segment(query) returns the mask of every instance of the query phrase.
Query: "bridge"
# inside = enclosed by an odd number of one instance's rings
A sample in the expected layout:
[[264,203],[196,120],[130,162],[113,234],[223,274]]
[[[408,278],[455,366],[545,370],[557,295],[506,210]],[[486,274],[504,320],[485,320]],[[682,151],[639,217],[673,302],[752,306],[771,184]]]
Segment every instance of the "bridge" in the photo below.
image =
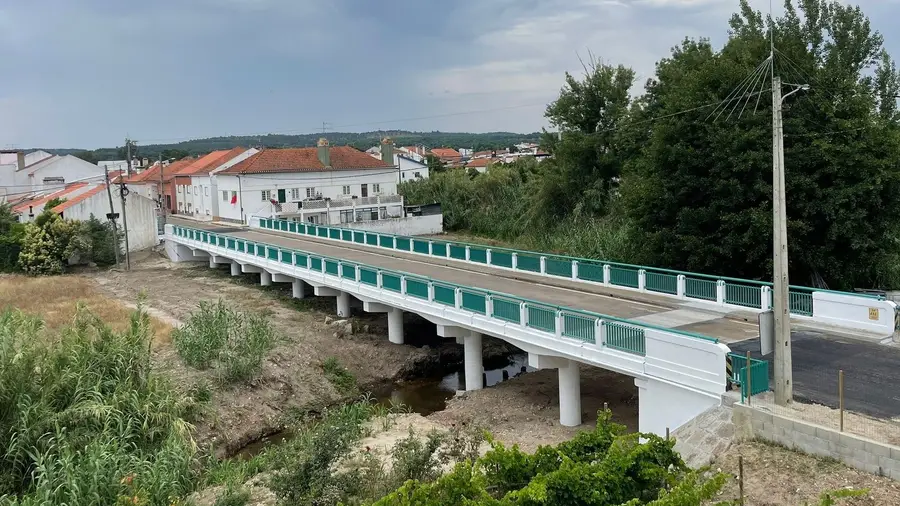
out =
[[[180,220],[166,226],[166,249],[174,261],[208,260],[210,265],[229,264],[233,273],[258,272],[262,283],[291,282],[295,298],[306,296],[308,285],[317,296],[336,296],[338,314],[348,316],[351,297],[360,300],[365,311],[388,313],[389,341],[403,344],[402,311],[411,311],[437,324],[438,334],[464,344],[466,389],[481,388],[481,336],[485,334],[505,340],[528,353],[531,367],[559,369],[560,423],[571,426],[581,424],[579,362],[633,376],[639,393],[639,430],[664,435],[720,401],[725,389],[727,344],[758,336],[755,314],[771,305],[771,289],[764,283],[444,241],[399,236],[279,220],[253,218],[250,229]],[[889,337],[894,331],[894,304],[877,297],[791,287],[791,312],[796,326]]]

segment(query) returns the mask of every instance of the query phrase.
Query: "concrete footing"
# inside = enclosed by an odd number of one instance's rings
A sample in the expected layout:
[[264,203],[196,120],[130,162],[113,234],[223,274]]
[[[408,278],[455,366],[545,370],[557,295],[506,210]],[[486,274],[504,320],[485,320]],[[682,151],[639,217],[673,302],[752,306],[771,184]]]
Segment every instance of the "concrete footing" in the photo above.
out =
[[260,273],[260,285],[263,286],[270,286],[272,283],[272,277],[270,273],[268,271],[262,270]]
[[293,298],[299,299],[303,299],[305,296],[306,287],[306,283],[302,280],[298,279],[294,279],[292,282],[292,294]]
[[403,312],[402,309],[396,308],[391,308],[388,312],[388,326],[389,342],[396,344],[404,344]]
[[350,293],[341,291],[337,296],[337,316],[344,318],[350,317]]
[[465,385],[466,391],[472,391],[482,389],[484,385],[482,342],[482,335],[476,332],[472,332],[463,338],[464,352],[464,363]]

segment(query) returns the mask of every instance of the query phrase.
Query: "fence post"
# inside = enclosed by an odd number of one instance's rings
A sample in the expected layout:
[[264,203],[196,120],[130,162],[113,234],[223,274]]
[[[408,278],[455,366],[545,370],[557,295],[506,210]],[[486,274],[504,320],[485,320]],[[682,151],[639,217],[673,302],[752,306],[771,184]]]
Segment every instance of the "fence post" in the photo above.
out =
[[684,299],[686,296],[686,276],[679,274],[676,279],[677,288],[676,289],[676,294],[678,298]]
[[839,374],[839,402],[840,424],[840,432],[843,432],[844,428],[844,371],[840,369]]
[[[433,241],[429,240],[428,245],[428,254],[429,256],[433,256]],[[411,245],[410,243],[411,248],[411,252],[414,252],[413,243],[412,245],[413,239],[411,239]]]
[[638,289],[642,292],[646,290],[646,271],[643,269],[639,269],[638,272]]
[[492,296],[490,295],[486,295],[485,298],[485,308],[486,316],[489,317],[493,317],[493,303]]
[[716,285],[717,291],[717,304],[721,305],[725,305],[726,295],[726,285],[724,280],[718,280]]
[[546,257],[542,256],[540,258],[540,273],[542,274],[546,274]]
[[460,309],[462,304],[461,302],[462,300],[462,294],[461,289],[457,288],[454,290],[455,296],[455,305],[456,309]]
[[[379,269],[379,271],[377,271],[377,278],[376,282],[378,288],[383,288],[383,284],[382,273]],[[309,257],[307,255],[308,262],[308,266],[309,264]]]
[[517,252],[516,254],[515,252],[511,254],[511,265],[513,270],[517,269],[517,263],[518,265],[517,258]]
[[760,291],[761,295],[761,307],[760,305],[762,311],[766,311],[770,309],[769,304],[770,298],[771,288],[767,286],[762,286]]
[[470,261],[470,248],[469,246],[465,246],[465,259],[467,262]]
[[556,336],[560,339],[562,336],[564,322],[564,319],[561,311],[557,311],[555,316],[556,320]]
[[492,255],[492,250],[488,248],[487,250],[486,248],[486,261],[487,265],[491,265]]
[[751,355],[749,351],[747,351],[746,356],[746,361],[745,370],[746,372],[745,377],[747,385],[747,405],[750,406],[752,405],[752,376],[751,359]]
[[743,462],[743,458],[739,454],[738,459],[738,463],[739,495],[739,505],[744,506],[744,481]]
[[579,263],[577,260],[573,260],[572,263],[572,277],[573,281],[578,279],[578,275]]
[[428,290],[428,300],[430,301],[434,301],[434,287],[433,283],[429,282],[427,286]]
[[406,276],[400,276],[400,280],[401,288],[400,286],[401,292],[401,294],[406,295],[407,293],[407,289],[406,284],[407,286],[406,280]]
[[595,335],[598,336],[598,346],[606,346],[607,338],[607,328],[605,324],[603,319],[598,318],[595,323]]
[[603,284],[608,285],[610,284],[610,280],[611,276],[610,267],[607,263],[603,267]]
[[528,316],[527,303],[523,301],[520,305],[520,318],[522,326],[528,327]]

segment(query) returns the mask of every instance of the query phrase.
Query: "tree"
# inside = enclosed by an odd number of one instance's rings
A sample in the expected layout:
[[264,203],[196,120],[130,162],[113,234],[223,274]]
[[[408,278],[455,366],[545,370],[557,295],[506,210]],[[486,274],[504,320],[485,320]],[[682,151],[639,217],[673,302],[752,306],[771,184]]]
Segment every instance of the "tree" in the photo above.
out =
[[425,158],[430,174],[435,173],[440,173],[445,171],[446,167],[439,157],[431,154],[427,154]]
[[21,249],[21,242],[24,235],[24,225],[18,223],[17,217],[12,211],[12,206],[7,203],[0,203],[0,272],[8,272],[13,271],[17,267],[18,259]]
[[19,265],[27,274],[36,275],[59,274],[64,271],[69,259],[75,255],[89,250],[81,233],[82,229],[81,224],[73,220],[66,220],[46,208],[34,221],[25,226],[22,247],[19,257]]
[[[725,105],[721,116],[711,108],[689,113],[680,112],[723,99],[769,55],[768,27],[762,14],[742,0],[740,12],[731,18],[731,37],[721,50],[714,50],[707,40],[686,40],[659,64],[632,119],[655,118],[644,130],[631,130],[631,146],[641,146],[627,164],[621,189],[623,204],[638,233],[634,240],[645,247],[644,262],[704,272],[726,272],[737,277],[771,278],[772,197],[771,100],[767,85],[757,85],[752,96]],[[895,106],[885,102],[882,94],[900,83],[893,63],[883,50],[881,36],[872,30],[861,9],[826,0],[799,0],[800,16],[790,0],[784,16],[775,20],[775,69],[787,82],[811,84],[810,91],[790,97],[784,116],[787,203],[791,280],[798,284],[816,284],[823,279],[834,288],[900,283],[891,267],[896,266],[898,195],[900,188],[900,143]]]

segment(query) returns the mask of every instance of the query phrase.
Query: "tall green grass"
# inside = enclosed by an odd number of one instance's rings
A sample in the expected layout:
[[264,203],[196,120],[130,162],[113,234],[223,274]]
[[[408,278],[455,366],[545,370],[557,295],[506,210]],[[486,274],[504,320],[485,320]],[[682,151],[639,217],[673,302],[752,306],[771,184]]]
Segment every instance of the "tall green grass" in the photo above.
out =
[[174,331],[172,335],[172,341],[179,354],[188,365],[199,369],[216,368],[217,378],[224,384],[249,380],[260,373],[263,359],[276,343],[275,333],[268,321],[260,315],[238,312],[220,300],[216,302],[201,301],[196,311],[192,312],[184,326]]
[[20,505],[55,504],[116,504],[124,500],[133,504],[170,505],[192,489],[196,448],[189,434],[190,426],[181,418],[190,401],[184,399],[165,381],[151,372],[149,318],[140,309],[133,314],[129,330],[116,334],[90,312],[80,308],[71,327],[54,336],[43,331],[41,319],[10,310],[0,315],[0,504]]

